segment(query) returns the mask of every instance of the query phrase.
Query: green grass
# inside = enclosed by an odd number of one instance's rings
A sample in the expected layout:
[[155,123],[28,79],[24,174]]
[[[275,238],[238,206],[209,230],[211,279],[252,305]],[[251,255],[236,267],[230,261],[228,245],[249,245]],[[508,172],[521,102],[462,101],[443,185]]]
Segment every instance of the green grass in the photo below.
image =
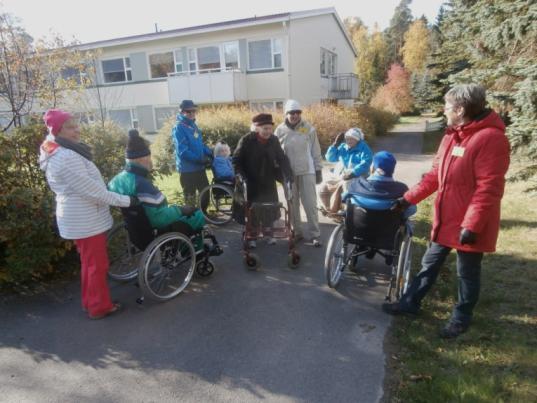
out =
[[[184,205],[184,198],[182,188],[180,184],[179,178],[179,174],[175,171],[173,174],[165,176],[155,176],[154,183],[167,198],[168,203],[173,204]],[[212,171],[207,169],[207,175],[210,183],[212,180]]]
[[416,123],[420,122],[423,119],[422,116],[417,115],[419,116],[400,116],[398,122],[396,123],[401,124]]
[[[536,200],[523,192],[524,183],[508,184],[502,206],[502,225],[496,253],[485,256],[483,263],[481,297],[475,311],[474,322],[469,331],[455,340],[443,340],[438,337],[438,331],[449,317],[456,297],[456,282],[454,252],[450,257],[436,284],[424,301],[423,311],[418,319],[396,318],[387,340],[388,358],[388,371],[385,400],[392,402],[530,402],[537,401],[537,323],[535,293],[537,282],[537,251],[535,245],[537,234],[537,211],[534,207]],[[419,260],[425,250],[430,225],[431,203],[421,204],[416,221],[416,245],[413,262],[414,269],[419,270]]]

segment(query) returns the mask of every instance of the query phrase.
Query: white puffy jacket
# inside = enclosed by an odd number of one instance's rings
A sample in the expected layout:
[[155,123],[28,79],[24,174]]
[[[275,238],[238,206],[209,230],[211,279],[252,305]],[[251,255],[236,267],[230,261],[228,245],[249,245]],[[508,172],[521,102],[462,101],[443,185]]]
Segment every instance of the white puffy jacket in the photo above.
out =
[[275,129],[275,134],[278,138],[285,153],[289,159],[294,175],[315,174],[315,171],[322,171],[322,163],[321,152],[318,137],[315,128],[303,120],[301,120],[294,130],[288,127],[284,122]]

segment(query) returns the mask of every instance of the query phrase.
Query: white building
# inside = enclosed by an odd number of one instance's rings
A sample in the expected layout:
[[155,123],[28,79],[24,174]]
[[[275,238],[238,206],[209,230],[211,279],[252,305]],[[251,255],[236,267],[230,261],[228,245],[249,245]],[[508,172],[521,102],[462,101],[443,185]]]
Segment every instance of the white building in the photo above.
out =
[[[321,9],[257,17],[89,43],[78,46],[83,50],[98,50],[100,56],[96,64],[97,85],[87,90],[88,99],[98,99],[111,118],[126,127],[138,127],[148,133],[156,132],[170,115],[176,114],[181,99],[191,99],[198,104],[219,104],[248,103],[253,109],[278,108],[288,98],[295,98],[305,105],[325,101],[350,103],[358,97],[357,77],[352,74],[356,52],[334,8]],[[96,101],[90,101],[89,109],[97,110],[99,106]]]

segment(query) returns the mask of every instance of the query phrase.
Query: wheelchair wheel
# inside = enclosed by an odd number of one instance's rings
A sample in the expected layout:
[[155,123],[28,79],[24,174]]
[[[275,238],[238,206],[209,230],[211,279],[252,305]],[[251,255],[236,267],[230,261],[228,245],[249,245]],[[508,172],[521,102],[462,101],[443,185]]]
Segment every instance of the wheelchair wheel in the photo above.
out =
[[210,276],[214,271],[215,267],[213,263],[209,261],[201,260],[196,263],[196,267],[195,267],[197,275],[204,277]]
[[406,235],[401,243],[401,247],[397,264],[397,271],[395,289],[395,298],[397,302],[407,289],[410,278],[411,267],[412,245],[412,239],[410,236]]
[[260,267],[261,263],[259,256],[253,253],[248,253],[244,258],[244,263],[246,266],[248,270],[256,271],[254,270],[256,270]]
[[343,237],[344,229],[344,224],[339,224],[333,231],[329,240],[326,251],[324,267],[328,286],[334,288],[337,286],[341,278],[342,273],[345,268],[348,258],[348,246],[344,241]]
[[203,206],[207,202],[207,209],[201,209],[203,214],[208,222],[217,225],[222,225],[232,221],[233,190],[225,185],[216,184],[212,184],[201,191],[199,197],[199,206]]
[[139,259],[142,253],[139,249],[134,246],[130,241],[127,229],[124,223],[118,223],[107,233],[107,245],[109,260],[109,269],[108,274],[111,279],[118,281],[128,281],[133,279],[137,276],[138,270]]
[[196,262],[196,253],[193,245],[189,238],[182,233],[172,232],[157,237],[145,250],[141,260],[142,264],[138,274],[138,279],[143,295],[155,301],[166,301],[176,296],[183,291],[190,281],[194,273]]

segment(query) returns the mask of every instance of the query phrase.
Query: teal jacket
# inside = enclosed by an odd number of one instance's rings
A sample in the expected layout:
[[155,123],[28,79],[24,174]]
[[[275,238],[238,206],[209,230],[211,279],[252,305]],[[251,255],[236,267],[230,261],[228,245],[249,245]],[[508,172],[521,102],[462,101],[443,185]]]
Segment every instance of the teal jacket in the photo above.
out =
[[337,176],[344,172],[342,171],[352,170],[353,175],[356,177],[367,175],[371,164],[373,155],[371,150],[364,140],[361,140],[356,146],[349,148],[347,144],[344,143],[338,146],[331,145],[328,149],[325,157],[328,162],[337,162],[334,172]]
[[136,196],[140,201],[152,227],[157,229],[161,229],[177,221],[182,221],[188,224],[195,230],[201,229],[205,224],[205,220],[200,210],[198,210],[191,216],[187,217],[182,214],[178,205],[169,205],[165,197],[158,188],[154,186],[149,177],[149,171],[139,164],[128,162],[124,170],[117,175],[109,182],[108,187],[111,191],[121,194],[131,196]]

